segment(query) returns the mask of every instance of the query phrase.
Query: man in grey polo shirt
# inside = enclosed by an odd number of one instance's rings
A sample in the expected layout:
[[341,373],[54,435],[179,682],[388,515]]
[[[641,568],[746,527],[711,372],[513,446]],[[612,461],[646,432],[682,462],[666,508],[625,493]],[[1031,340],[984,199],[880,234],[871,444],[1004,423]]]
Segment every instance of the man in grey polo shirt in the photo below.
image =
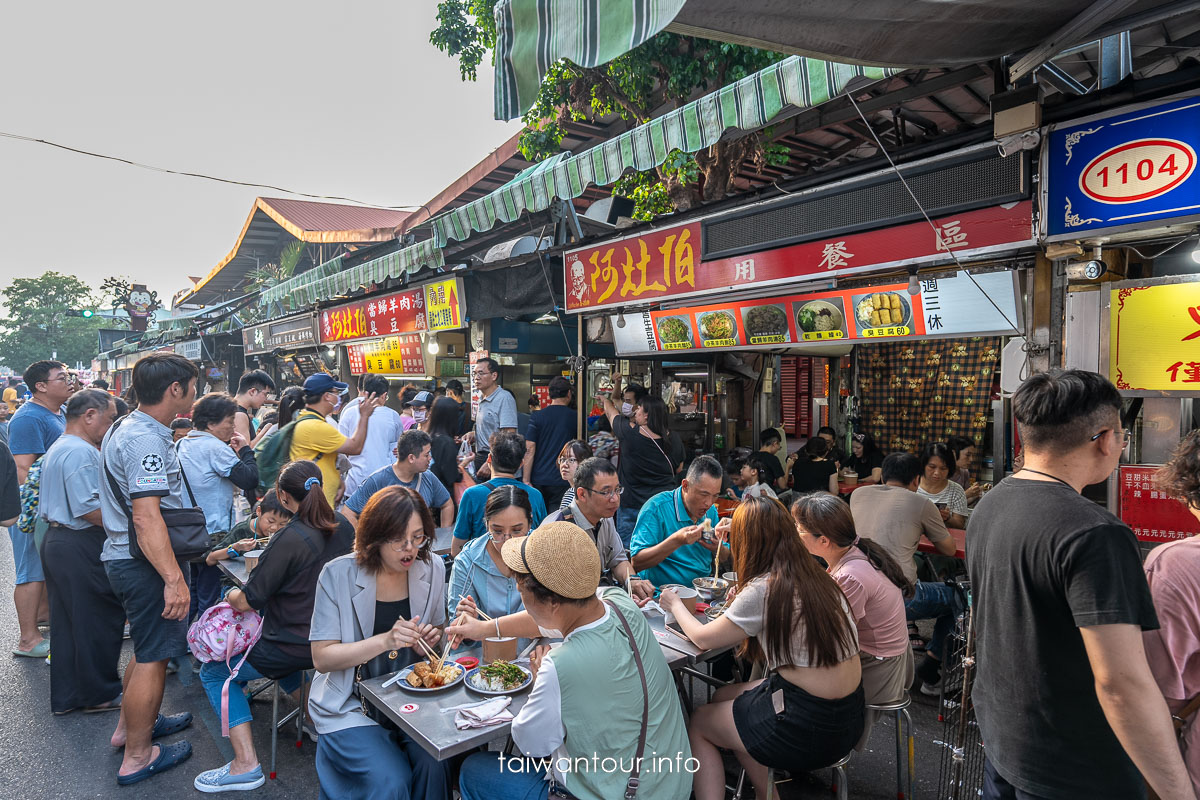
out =
[[595,543],[600,554],[602,574],[623,587],[628,583],[636,600],[651,599],[655,588],[651,582],[636,577],[628,553],[617,532],[613,518],[619,506],[622,489],[618,481],[617,470],[608,459],[594,457],[585,460],[577,469],[574,478],[576,492],[575,499],[566,509],[560,509],[546,518],[542,524],[560,521],[572,522],[584,530]]
[[[184,489],[169,422],[190,409],[195,398],[197,370],[187,358],[171,353],[152,353],[136,363],[131,379],[139,408],[116,423],[104,438],[102,449],[101,509],[107,537],[101,556],[112,588],[129,618],[134,655],[125,672],[121,718],[111,740],[113,746],[126,748],[116,781],[122,785],[135,783],[185,761],[192,753],[188,741],[159,746],[152,739],[178,732],[190,724],[192,716],[188,711],[168,717],[160,715],[167,661],[186,652],[186,632],[190,597],[186,577],[172,550],[161,508],[183,508]],[[144,558],[132,558],[129,549],[129,528],[135,529]]]
[[475,469],[480,469],[486,461],[492,436],[499,431],[516,431],[518,423],[517,409],[514,396],[499,385],[499,364],[494,359],[486,358],[477,362],[473,371],[475,385],[480,391],[482,395],[479,405],[474,431],[466,434],[465,438],[474,444],[476,452]]
[[119,665],[125,611],[112,590],[100,556],[106,538],[100,507],[101,454],[98,447],[117,414],[112,396],[99,389],[85,389],[73,394],[66,406],[65,430],[42,459],[38,513],[48,524],[41,551],[50,605],[50,619],[54,633],[51,643],[50,695],[52,712],[59,716],[80,708],[88,712],[119,709],[121,688]]

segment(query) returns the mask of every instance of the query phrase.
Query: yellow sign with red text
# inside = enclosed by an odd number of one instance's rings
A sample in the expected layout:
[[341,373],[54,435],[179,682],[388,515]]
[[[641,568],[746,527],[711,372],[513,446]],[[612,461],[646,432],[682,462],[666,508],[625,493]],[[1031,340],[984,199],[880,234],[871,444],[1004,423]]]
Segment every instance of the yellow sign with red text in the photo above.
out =
[[1184,282],[1113,289],[1111,308],[1110,377],[1120,390],[1130,392],[1200,392],[1200,279]]
[[428,331],[452,330],[463,326],[463,313],[461,304],[462,288],[460,278],[450,279],[424,285],[427,326]]

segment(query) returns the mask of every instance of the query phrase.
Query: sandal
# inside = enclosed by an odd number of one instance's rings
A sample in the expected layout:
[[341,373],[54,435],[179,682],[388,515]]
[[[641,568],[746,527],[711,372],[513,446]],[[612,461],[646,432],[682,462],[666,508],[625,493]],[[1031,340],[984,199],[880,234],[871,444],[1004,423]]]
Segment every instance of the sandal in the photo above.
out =
[[183,730],[189,726],[193,719],[192,713],[187,711],[169,716],[165,716],[160,713],[157,718],[154,726],[152,730],[152,739],[168,736]]
[[29,650],[14,649],[12,652],[13,656],[32,658],[45,659],[50,655],[50,640],[44,637],[39,643]]
[[112,700],[96,706],[84,707],[82,710],[84,714],[90,714],[107,712],[112,711],[120,711],[123,697],[123,693]]
[[142,769],[127,775],[117,775],[117,784],[124,786],[134,784],[177,765],[188,759],[192,754],[192,748],[189,742],[181,741],[168,745],[160,745],[160,753],[159,757]]

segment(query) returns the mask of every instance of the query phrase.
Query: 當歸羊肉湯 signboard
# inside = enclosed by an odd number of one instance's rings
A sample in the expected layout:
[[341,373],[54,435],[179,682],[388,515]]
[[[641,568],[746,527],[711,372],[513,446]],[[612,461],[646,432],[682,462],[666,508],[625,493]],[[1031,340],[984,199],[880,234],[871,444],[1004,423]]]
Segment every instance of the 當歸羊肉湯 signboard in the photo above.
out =
[[1047,237],[1051,239],[1071,239],[1083,234],[1158,226],[1164,222],[1200,217],[1200,173],[1197,169],[1197,151],[1200,147],[1200,95],[1057,126],[1048,135],[1044,205]]

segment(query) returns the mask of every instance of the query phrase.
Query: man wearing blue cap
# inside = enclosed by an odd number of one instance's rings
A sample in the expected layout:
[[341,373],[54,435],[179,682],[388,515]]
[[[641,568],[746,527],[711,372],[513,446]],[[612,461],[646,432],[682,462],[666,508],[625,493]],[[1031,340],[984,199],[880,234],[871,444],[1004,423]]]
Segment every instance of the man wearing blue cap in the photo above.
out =
[[340,407],[342,393],[348,389],[348,384],[336,381],[328,373],[318,373],[307,378],[303,386],[306,408],[297,415],[289,456],[290,460],[314,460],[322,472],[322,488],[331,507],[335,506],[341,487],[341,477],[337,468],[337,454],[354,455],[361,453],[367,436],[367,423],[372,413],[386,401],[386,395],[368,394],[360,403],[358,422],[353,435],[347,438],[325,419]]

